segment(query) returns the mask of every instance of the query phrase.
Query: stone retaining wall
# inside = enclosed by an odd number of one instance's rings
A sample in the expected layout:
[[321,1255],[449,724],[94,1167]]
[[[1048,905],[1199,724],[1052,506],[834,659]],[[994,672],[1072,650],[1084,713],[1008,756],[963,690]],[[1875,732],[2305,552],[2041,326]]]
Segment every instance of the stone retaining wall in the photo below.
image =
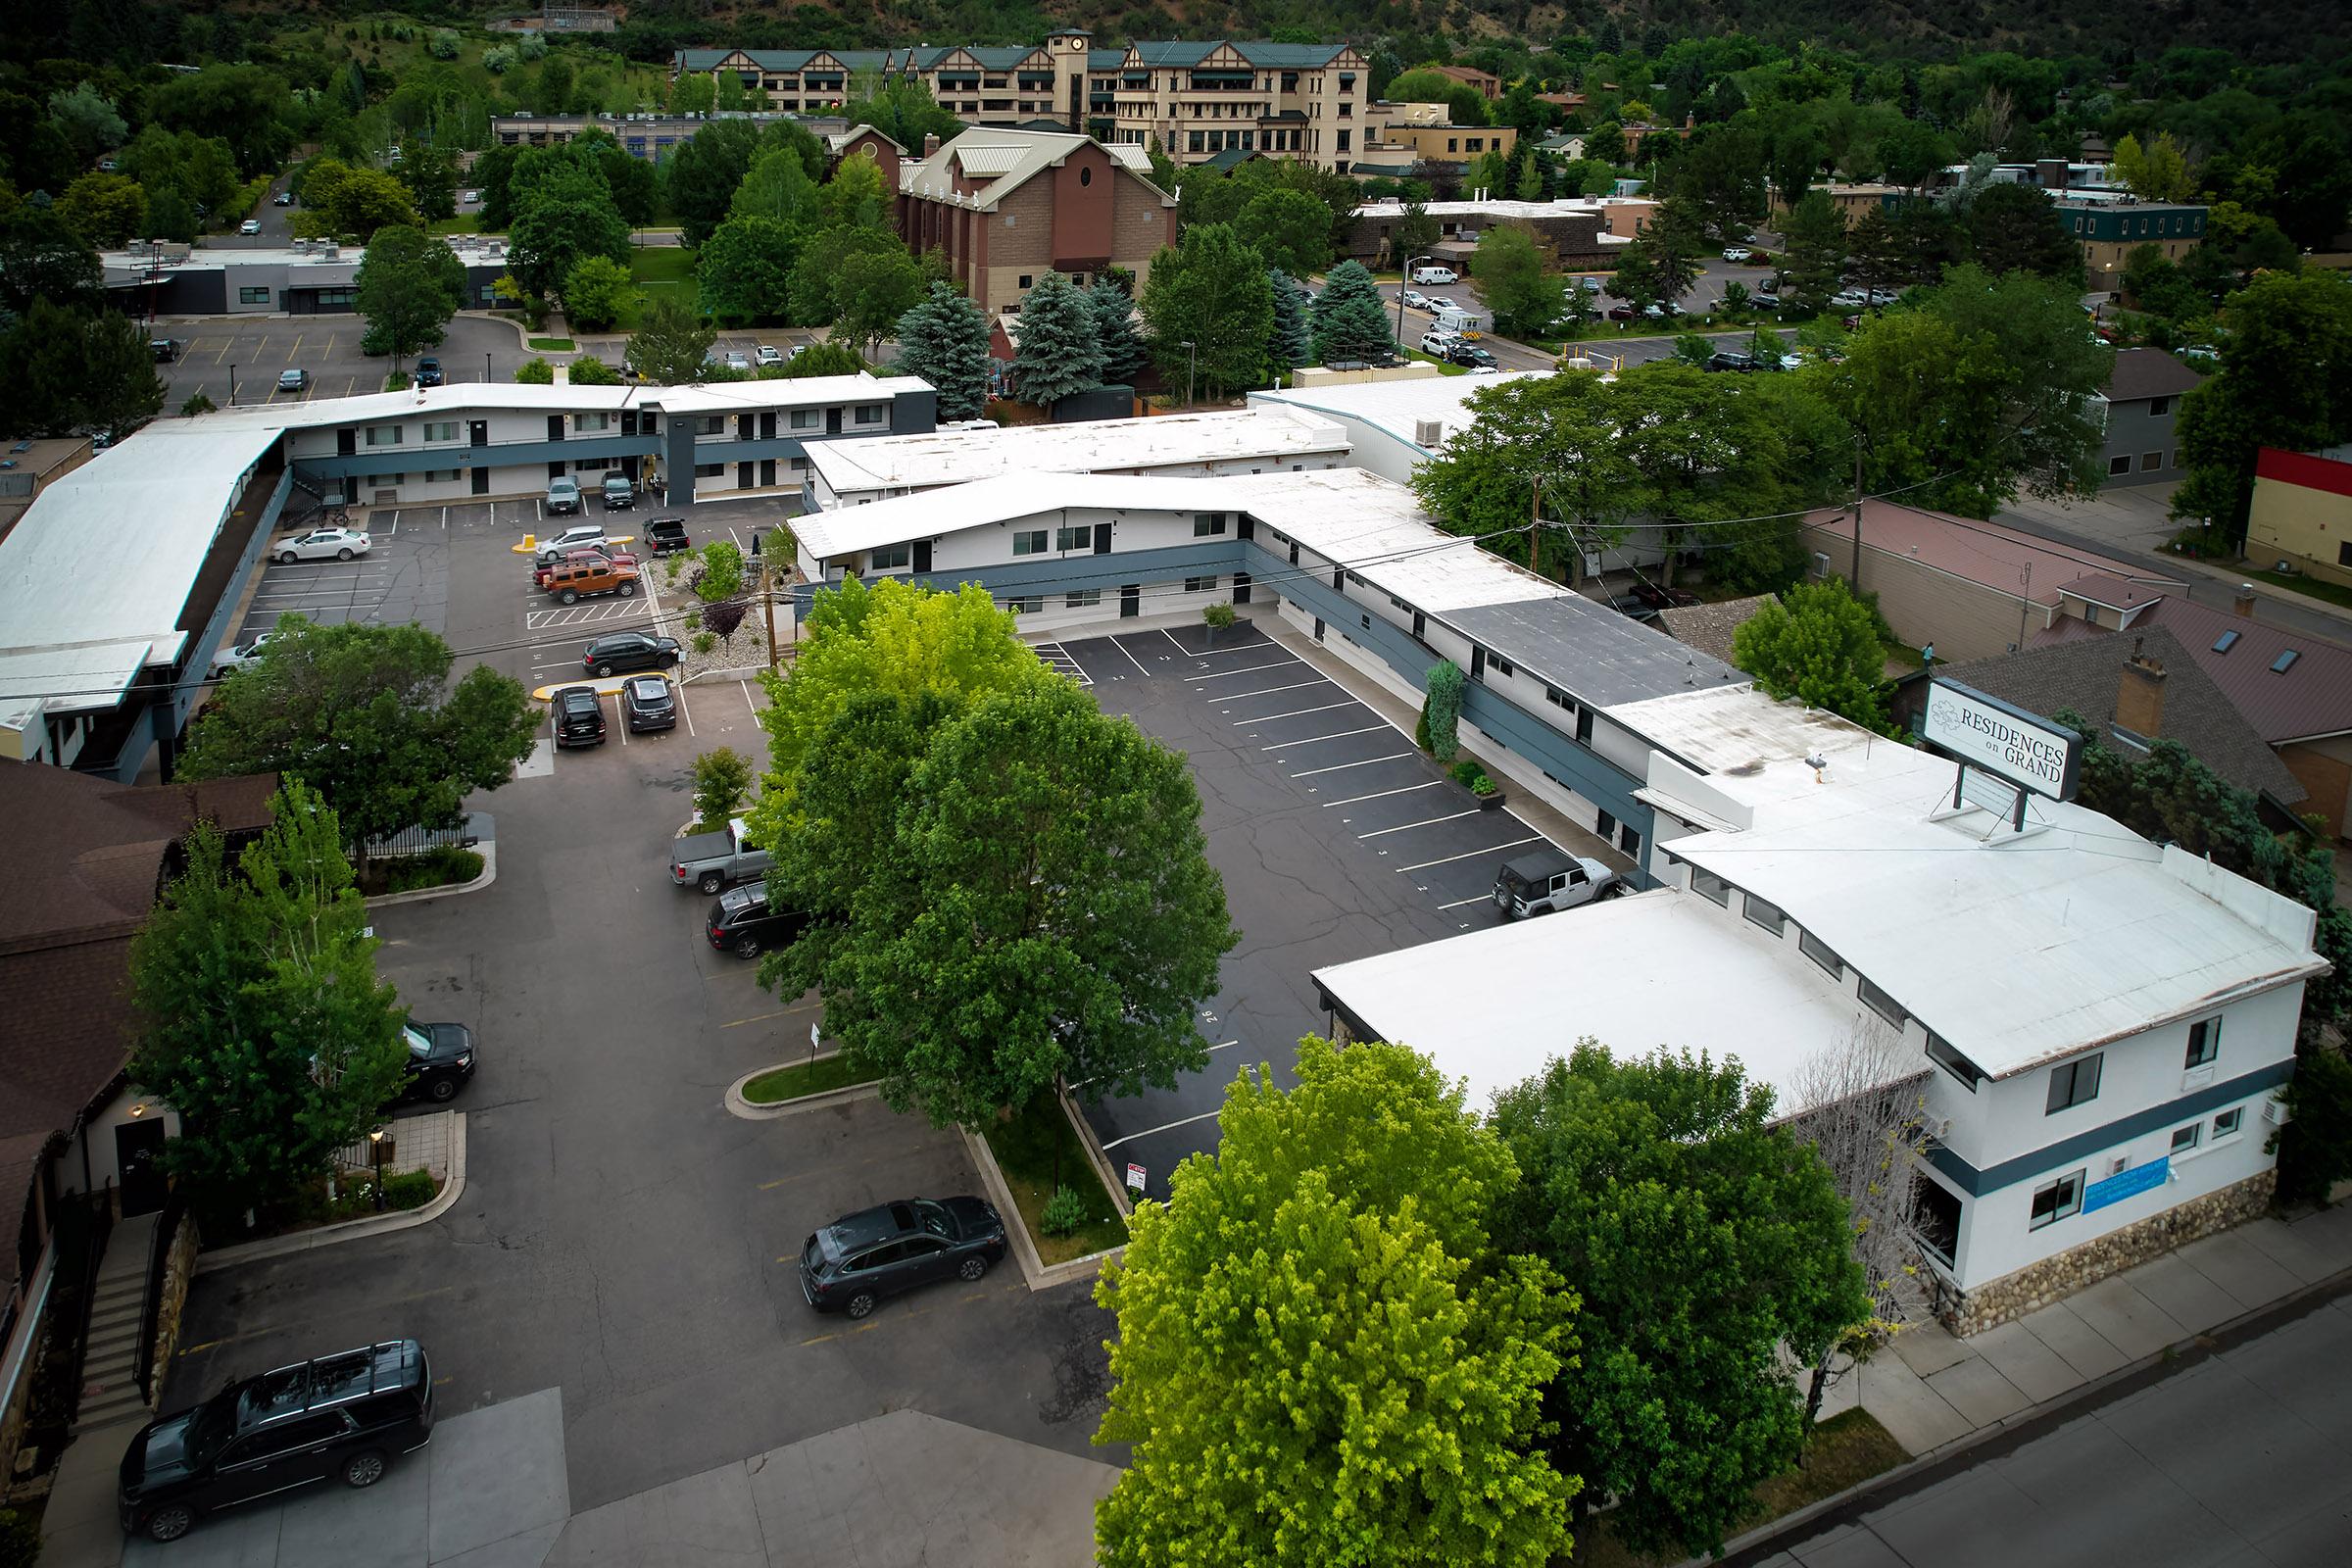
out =
[[[197,1224],[192,1215],[183,1215],[169,1245],[157,1303],[150,1366],[156,1370],[151,1386],[155,1395],[160,1395],[164,1376],[176,1352],[183,1307],[195,1272],[200,1240]],[[153,1409],[158,1401],[152,1395],[148,1403]]]
[[1951,1333],[1965,1338],[2052,1303],[2094,1283],[2196,1240],[2235,1226],[2261,1215],[2270,1207],[2278,1175],[2273,1169],[2119,1229],[1964,1293],[1945,1293],[1936,1311]]

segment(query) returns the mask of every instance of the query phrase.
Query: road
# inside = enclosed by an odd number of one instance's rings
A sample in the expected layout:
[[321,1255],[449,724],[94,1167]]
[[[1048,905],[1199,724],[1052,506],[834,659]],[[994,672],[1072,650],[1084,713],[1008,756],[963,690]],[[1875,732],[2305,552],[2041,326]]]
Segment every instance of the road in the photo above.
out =
[[2192,1568],[2335,1568],[2352,1557],[2352,1299],[2335,1299],[2189,1363],[2043,1431],[2034,1426],[1957,1460],[1952,1474],[1930,1474],[1886,1499],[1830,1514],[1806,1540],[1731,1558],[1749,1568],[2102,1568],[2128,1563]]
[[[1677,333],[1669,327],[1652,336],[1618,338],[1596,336],[1577,346],[1597,360],[1631,366],[1672,357]],[[1729,282],[1740,281],[1751,289],[1760,286],[1772,270],[1711,261],[1702,266],[1700,276],[1686,300],[1686,308],[1695,315],[1715,307]],[[1556,368],[1558,357],[1523,343],[1490,333],[1479,339],[1504,370],[1548,370]],[[1385,282],[1379,286],[1393,321],[1401,321],[1400,340],[1409,348],[1417,348],[1423,334],[1434,325],[1434,318],[1423,310],[1397,308],[1402,285]],[[1419,287],[1418,293],[1447,297],[1482,311],[1486,309],[1475,284],[1466,277],[1455,284]],[[1729,345],[1748,339],[1750,328],[1703,333],[1713,341]],[[1603,305],[1617,303],[1602,296]],[[1783,334],[1792,343],[1793,332]]]

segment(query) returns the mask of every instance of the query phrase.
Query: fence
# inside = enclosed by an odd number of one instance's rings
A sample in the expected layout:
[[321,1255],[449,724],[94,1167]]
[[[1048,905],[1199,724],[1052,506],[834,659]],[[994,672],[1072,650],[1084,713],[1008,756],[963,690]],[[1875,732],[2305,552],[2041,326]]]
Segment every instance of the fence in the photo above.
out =
[[393,835],[368,841],[365,847],[367,857],[371,859],[417,855],[447,848],[471,848],[479,842],[476,824],[469,813],[466,820],[457,826],[444,828],[414,827]]

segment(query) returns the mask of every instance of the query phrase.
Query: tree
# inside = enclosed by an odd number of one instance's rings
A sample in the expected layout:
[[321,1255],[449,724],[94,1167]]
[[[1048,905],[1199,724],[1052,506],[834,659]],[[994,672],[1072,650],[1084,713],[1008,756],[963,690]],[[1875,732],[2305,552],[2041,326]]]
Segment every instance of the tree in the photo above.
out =
[[1994,183],[1981,192],[1969,210],[1966,226],[1974,261],[1996,276],[2016,270],[2034,272],[2080,285],[2084,270],[2081,248],[2045,192],[2034,187],[2012,183]]
[[559,170],[517,196],[517,213],[509,232],[511,272],[533,294],[556,292],[583,259],[600,255],[626,267],[632,248],[629,226],[612,202],[609,186],[592,165],[580,164]]
[[715,82],[712,75],[698,73],[681,74],[670,85],[667,108],[672,115],[709,114],[715,108]]
[[1545,1407],[1560,1423],[1549,1444],[1555,1469],[1584,1478],[1586,1499],[1617,1498],[1612,1528],[1636,1551],[1721,1552],[1724,1538],[1753,1507],[1752,1488],[1795,1458],[1806,1432],[1783,1346],[1803,1365],[1869,1311],[1837,1185],[1814,1152],[1772,1125],[1773,1092],[1747,1082],[1739,1064],[1689,1053],[1618,1059],[1589,1039],[1531,1080],[1498,1093],[1490,1121],[1515,1156],[1523,1178],[1495,1220],[1506,1249],[1538,1252],[1581,1298],[1578,1356],[1554,1380]]
[[709,828],[718,828],[736,815],[750,793],[754,778],[750,762],[731,748],[723,747],[698,756],[693,765],[695,822]]
[[937,135],[944,144],[961,131],[961,122],[938,105],[928,85],[920,77],[897,76],[885,82],[869,83],[870,92],[848,102],[842,112],[850,126],[871,125],[916,157],[921,157],[925,135]]
[[735,192],[728,210],[731,219],[755,217],[774,220],[790,228],[814,224],[819,219],[821,206],[818,186],[808,175],[798,152],[788,148],[778,148],[760,153]]
[[1572,1299],[1535,1257],[1505,1255],[1489,1229],[1518,1182],[1510,1155],[1428,1059],[1399,1045],[1336,1046],[1310,1036],[1299,1044],[1297,1090],[1277,1089],[1269,1069],[1227,1086],[1216,1154],[1193,1154],[1171,1176],[1171,1201],[1139,1204],[1124,1260],[1097,1283],[1096,1300],[1118,1315],[1108,1404],[1097,1442],[1134,1444],[1130,1463],[1096,1512],[1101,1561],[1113,1566],[1195,1562],[1498,1564],[1538,1568],[1568,1553],[1567,1506],[1579,1484],[1532,1451],[1543,1431],[1542,1392],[1567,1362]]
[[1314,299],[1308,312],[1314,358],[1324,364],[1345,360],[1386,361],[1396,354],[1397,346],[1391,319],[1370,271],[1352,259],[1340,263],[1326,276],[1324,289]]
[[398,995],[375,977],[373,938],[332,809],[299,781],[288,780],[272,802],[272,824],[231,863],[221,836],[204,823],[187,839],[187,864],[133,941],[128,981],[142,1020],[128,1070],[180,1114],[180,1135],[166,1144],[163,1158],[221,1213],[284,1203],[342,1148],[360,1141],[401,1085],[407,1055]]
[[46,301],[55,306],[100,308],[105,302],[103,271],[97,253],[52,212],[27,204],[0,214],[0,312],[13,318],[27,315],[35,301]]
[[114,101],[102,95],[86,80],[71,91],[60,90],[51,94],[48,101],[49,116],[82,163],[93,163],[105,153],[122,146],[129,131]]
[[897,328],[900,351],[898,372],[923,379],[935,389],[939,419],[950,422],[979,417],[985,411],[988,395],[989,326],[986,317],[972,301],[948,284],[933,283],[926,299],[904,314]]
[[1873,206],[1865,209],[1848,228],[1848,250],[1855,281],[1865,286],[1876,286],[1896,281],[1904,267],[1902,247],[1893,223],[1884,207]]
[[582,355],[575,358],[568,368],[567,377],[569,384],[576,386],[598,385],[603,386],[623,384],[619,372],[597,356]]
[[1258,252],[1265,266],[1304,276],[1321,272],[1331,258],[1331,215],[1321,200],[1296,189],[1267,189],[1250,198],[1234,220],[1236,235]]
[[146,194],[140,186],[120,173],[96,172],[80,175],[65,188],[54,207],[59,219],[87,244],[100,250],[117,249],[143,232],[147,204]]
[[[1473,417],[1454,431],[1439,454],[1416,468],[1411,481],[1416,494],[1449,532],[1487,538],[1487,548],[1543,571],[1538,519],[1547,514],[1560,519],[1575,546],[1568,560],[1621,535],[1631,518],[1650,506],[1655,495],[1632,459],[1613,386],[1592,371],[1567,370],[1549,377],[1515,380],[1482,388],[1469,399]],[[1526,530],[1516,538],[1490,538],[1508,530]]]
[[1104,384],[1131,386],[1147,361],[1147,351],[1135,328],[1136,303],[1130,289],[1107,275],[1100,277],[1087,289],[1087,299],[1094,318],[1098,343],[1102,353]]
[[458,172],[455,160],[446,150],[429,143],[415,143],[406,150],[397,176],[408,191],[416,214],[427,220],[445,220],[454,216]]
[[1903,120],[1896,122],[1879,139],[1878,152],[1884,174],[1889,182],[1917,189],[1935,172],[1954,162],[1954,149],[1944,134],[1918,121]]
[[1206,224],[1182,232],[1178,245],[1156,254],[1145,286],[1141,305],[1162,384],[1171,386],[1183,375],[1189,393],[1201,388],[1211,399],[1262,384],[1275,307],[1264,265],[1227,224]]
[[368,244],[355,279],[357,309],[368,324],[368,335],[380,341],[396,363],[443,340],[447,324],[464,303],[467,281],[465,268],[449,245],[414,226],[389,226],[378,229]]
[[2352,438],[2352,284],[2336,273],[2317,271],[2260,276],[2229,300],[2221,312],[2228,339],[2220,371],[2186,395],[2179,419],[2180,446],[2189,472],[2173,499],[2175,518],[2209,517],[2230,540],[2244,539],[2258,450],[2264,446],[2292,451],[2321,450]]
[[837,330],[861,343],[875,345],[892,330],[900,318],[923,297],[926,281],[919,266],[902,245],[856,252],[847,257],[833,283]]
[[1546,269],[1544,253],[1527,229],[1510,223],[1498,223],[1483,230],[1468,267],[1494,318],[1495,330],[1508,337],[1523,338],[1547,334],[1562,306],[1562,279]]
[[696,270],[701,313],[714,320],[734,325],[781,319],[790,312],[793,270],[800,247],[797,233],[777,219],[760,216],[736,216],[719,225],[707,239],[697,257]]
[[1793,585],[1737,628],[1733,662],[1775,697],[1796,699],[1811,708],[1826,709],[1867,728],[1886,732],[1885,652],[1874,607],[1855,598],[1840,577]]
[[617,323],[635,291],[629,267],[610,257],[599,255],[582,258],[563,281],[562,292],[567,318],[573,327],[592,332],[606,331]]
[[1022,302],[1013,370],[1014,387],[1022,401],[1048,408],[1063,397],[1102,384],[1102,357],[1092,311],[1084,293],[1059,272],[1050,272],[1041,277]]
[[853,347],[837,342],[821,342],[810,345],[790,359],[778,378],[792,379],[855,374],[866,369],[865,363]]
[[879,252],[904,252],[905,247],[892,232],[876,227],[851,224],[831,224],[801,243],[790,264],[789,302],[791,319],[798,325],[827,325],[838,319],[840,307],[835,286],[853,255]]
[[0,340],[0,418],[21,434],[61,436],[98,430],[119,438],[162,409],[164,387],[156,375],[147,333],[117,311],[80,306],[65,307],[37,298]]
[[543,385],[553,385],[555,380],[555,368],[553,364],[543,356],[535,356],[517,367],[514,373],[514,381],[518,384]]
[[1452,764],[1459,751],[1458,723],[1466,676],[1452,661],[1442,659],[1432,665],[1425,679],[1425,697],[1416,738],[1440,764]]
[[716,333],[666,293],[647,296],[636,331],[631,335],[623,359],[642,380],[655,385],[686,385],[700,380]]
[[463,818],[466,796],[507,784],[516,764],[530,755],[543,715],[515,679],[478,664],[450,686],[453,654],[441,637],[416,625],[316,624],[292,614],[277,625],[269,658],[240,670],[220,686],[191,730],[178,773],[191,780],[271,770],[311,786],[337,814],[364,870],[371,843],[412,827],[453,827]]
[[1713,341],[1697,331],[1685,331],[1676,335],[1673,344],[1673,362],[1683,366],[1703,370],[1715,352]]
[[1788,292],[1795,304],[1807,311],[1820,312],[1839,289],[1847,253],[1846,220],[1826,191],[1809,191],[1797,201],[1785,225],[1786,253],[1785,265],[1789,280]]
[[379,170],[351,168],[334,159],[321,157],[309,166],[302,189],[303,207],[294,214],[290,223],[296,233],[308,237],[352,237],[364,242],[380,227],[388,225],[417,226],[419,220],[406,186],[396,177]]
[[828,222],[865,228],[887,228],[887,205],[893,194],[886,184],[877,160],[870,151],[862,150],[855,156],[844,158],[821,189],[820,198]]
[[293,139],[291,91],[283,78],[260,66],[213,64],[190,74],[170,75],[147,91],[147,119],[170,129],[189,129],[203,136],[222,138],[231,147],[239,169],[250,177],[281,167]]
[[679,219],[685,245],[698,250],[728,216],[736,194],[760,149],[760,130],[746,120],[720,120],[700,124],[695,135],[680,142],[663,165],[670,207]]
[[1309,363],[1312,347],[1308,329],[1307,309],[1302,289],[1279,269],[1270,269],[1266,274],[1272,309],[1267,350],[1269,364],[1276,371],[1286,371]]
[[2135,135],[2127,134],[2117,139],[2112,152],[2112,173],[2124,182],[2137,201],[2177,203],[2194,200],[2197,189],[2180,149],[2169,131],[2159,133],[2145,147]]
[[1420,200],[1410,200],[1405,203],[1391,241],[1390,263],[1401,269],[1409,259],[1426,254],[1439,237],[1437,220],[1428,214],[1426,203]]

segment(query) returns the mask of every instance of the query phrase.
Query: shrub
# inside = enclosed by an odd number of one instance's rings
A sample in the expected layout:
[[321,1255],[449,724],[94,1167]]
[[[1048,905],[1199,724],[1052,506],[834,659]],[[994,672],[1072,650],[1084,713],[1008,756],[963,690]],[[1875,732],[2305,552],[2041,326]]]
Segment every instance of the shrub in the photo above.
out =
[[1232,604],[1220,602],[1206,606],[1202,612],[1204,622],[1211,630],[1220,630],[1231,627],[1236,622],[1237,613]]
[[575,385],[621,385],[621,378],[615,369],[595,356],[581,356],[573,361],[569,368],[569,383]]
[[0,1509],[0,1568],[32,1568],[40,1554],[41,1538],[39,1529],[32,1518],[16,1510]]
[[691,647],[695,653],[707,656],[717,644],[717,637],[712,632],[704,631],[695,633],[691,640]]
[[1494,794],[1497,787],[1478,762],[1468,758],[1460,758],[1449,770],[1449,776],[1457,783],[1481,796]]
[[1458,753],[1457,726],[1465,678],[1459,666],[1450,661],[1441,661],[1430,669],[1426,682],[1426,708],[1428,752],[1440,763],[1451,763]]
[[745,560],[741,548],[730,539],[712,539],[698,551],[703,564],[691,585],[696,597],[708,605],[736,598],[743,591]]
[[554,380],[554,368],[550,362],[543,357],[535,357],[517,368],[514,379],[519,384],[552,384]]
[[371,872],[380,867],[381,892],[389,894],[466,883],[481,875],[485,858],[476,851],[455,846],[445,846],[419,854],[384,858],[371,863]]
[[1060,1237],[1073,1234],[1088,1222],[1088,1208],[1082,1194],[1067,1186],[1058,1186],[1043,1207],[1040,1217],[1041,1229],[1049,1236]]
[[741,626],[747,612],[747,607],[739,601],[723,601],[704,606],[699,612],[702,628],[717,636],[723,642],[728,642]]
[[217,411],[217,405],[201,390],[190,395],[181,406],[179,412],[182,416],[191,417]]
[[435,60],[448,61],[457,59],[461,51],[461,42],[457,33],[449,29],[437,29],[432,33],[429,45],[430,54]]
[[412,383],[412,378],[408,373],[399,371],[388,372],[383,389],[388,392],[395,392],[409,389]]
[[431,1200],[438,1192],[438,1181],[428,1170],[415,1170],[387,1176],[382,1183],[382,1191],[387,1208],[399,1210],[415,1209]]
[[[698,822],[709,824],[722,823],[738,812],[748,795],[752,779],[751,765],[742,756],[731,749],[723,747],[698,757],[693,766],[695,811]],[[697,638],[698,645],[710,634],[705,633]]]

